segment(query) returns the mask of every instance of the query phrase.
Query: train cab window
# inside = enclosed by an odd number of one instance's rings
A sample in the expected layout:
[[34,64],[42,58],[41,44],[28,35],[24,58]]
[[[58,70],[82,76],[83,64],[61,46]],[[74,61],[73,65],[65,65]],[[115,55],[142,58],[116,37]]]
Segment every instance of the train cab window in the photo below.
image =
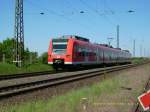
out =
[[55,44],[57,45],[53,45],[53,49],[66,49],[67,47],[67,45],[65,44]]
[[62,54],[66,53],[67,45],[67,41],[69,40],[65,39],[54,39],[52,40],[53,48],[53,53],[58,54]]
[[58,54],[65,54],[66,53],[67,45],[63,45],[59,44],[60,45],[53,45],[53,53]]

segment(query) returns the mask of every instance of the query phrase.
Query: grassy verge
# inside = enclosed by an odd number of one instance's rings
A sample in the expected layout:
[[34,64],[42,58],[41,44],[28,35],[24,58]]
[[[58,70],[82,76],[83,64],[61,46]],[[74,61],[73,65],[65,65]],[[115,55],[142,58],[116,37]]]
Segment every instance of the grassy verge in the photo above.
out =
[[[88,102],[90,107],[92,105],[95,103],[104,102],[108,103],[104,100],[106,100],[111,103],[112,102],[117,103],[121,102],[126,103],[131,102],[131,99],[137,99],[138,96],[143,87],[144,84],[147,79],[149,71],[149,66],[146,66],[141,69],[142,70],[137,69],[126,73],[121,73],[120,75],[116,75],[110,78],[106,78],[105,80],[101,80],[100,82],[77,90],[73,90],[63,95],[57,96],[52,97],[54,98],[47,98],[47,100],[46,101],[42,100],[34,101],[13,106],[5,107],[7,108],[1,107],[0,110],[3,112],[82,112],[83,106],[83,98],[86,98],[87,104]],[[125,110],[133,106],[131,105],[130,107],[126,106],[120,106],[120,111],[121,112],[121,110]],[[129,91],[130,90],[123,89],[120,87],[130,87],[133,89]]]
[[91,86],[92,87],[85,87],[79,90],[73,90],[70,92],[64,95],[60,96],[52,97],[54,98],[47,100],[49,101],[41,101],[26,103],[21,105],[17,105],[12,107],[11,106],[4,111],[3,109],[3,112],[76,112],[80,111],[81,108],[82,98],[87,98],[89,101],[96,97],[97,97],[101,94],[105,93],[109,93],[113,94],[117,89],[119,82],[119,80],[112,78],[101,82]]
[[19,68],[18,69],[15,65],[11,64],[4,63],[0,63],[0,75],[9,74],[21,73],[30,72],[34,72],[43,71],[52,70],[52,67],[48,65],[44,64],[39,64],[29,65],[25,67]]
[[[4,63],[0,63],[0,75],[9,74],[21,73],[30,72],[35,72],[42,71],[53,70],[51,66],[44,64],[39,64],[29,65],[22,68],[17,68],[15,65],[11,64]],[[134,64],[139,63],[141,63],[150,59],[142,58],[132,58],[132,63],[136,63]]]
[[150,59],[148,58],[138,57],[140,58],[132,58],[132,63],[135,64],[139,64],[143,62],[149,61]]

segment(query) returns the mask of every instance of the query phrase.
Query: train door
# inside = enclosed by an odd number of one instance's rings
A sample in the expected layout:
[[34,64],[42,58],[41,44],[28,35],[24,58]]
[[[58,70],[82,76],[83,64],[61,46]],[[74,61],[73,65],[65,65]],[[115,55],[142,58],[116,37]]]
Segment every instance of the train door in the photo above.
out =
[[99,64],[103,63],[103,51],[100,47],[98,52],[99,56],[99,61],[98,59],[99,63]]
[[103,62],[101,63],[104,63],[105,59],[104,60],[105,55],[104,54],[104,50],[102,50],[102,58]]
[[88,51],[88,47],[86,47],[84,52],[85,62],[87,65],[89,62]]
[[99,49],[97,47],[96,52],[96,62],[98,65],[99,62],[99,60],[100,56],[99,58],[100,52],[99,54]]

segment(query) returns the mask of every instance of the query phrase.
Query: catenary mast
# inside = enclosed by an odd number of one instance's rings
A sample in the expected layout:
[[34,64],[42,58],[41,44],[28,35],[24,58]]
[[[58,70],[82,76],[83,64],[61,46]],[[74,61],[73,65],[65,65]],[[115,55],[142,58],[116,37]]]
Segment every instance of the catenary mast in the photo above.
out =
[[24,45],[24,29],[23,14],[23,0],[16,0],[15,7],[15,19],[14,34],[14,51],[13,62],[16,63],[16,66],[21,67],[23,62]]

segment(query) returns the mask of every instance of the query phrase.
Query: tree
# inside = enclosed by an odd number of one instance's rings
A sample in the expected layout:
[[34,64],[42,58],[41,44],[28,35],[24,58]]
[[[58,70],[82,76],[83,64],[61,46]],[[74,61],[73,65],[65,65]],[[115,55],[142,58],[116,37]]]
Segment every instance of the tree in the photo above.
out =
[[48,57],[48,53],[46,52],[44,52],[40,57],[40,59],[43,64],[47,64]]
[[[3,54],[5,54],[5,56],[6,62],[11,63],[13,62],[13,57],[14,53],[13,49],[14,51],[14,40],[9,38],[8,38],[1,43],[0,44],[0,61],[2,61]],[[38,53],[36,52],[30,52],[28,48],[27,48],[24,50],[23,57],[24,64],[30,64],[28,63],[32,64],[30,62],[32,59],[32,63],[36,63],[38,55]]]
[[2,43],[0,43],[0,63],[2,60],[2,54],[3,56],[2,49]]
[[13,56],[13,39],[10,39],[8,38],[2,42],[1,47],[1,55],[5,54],[6,61],[8,62],[12,62]]

